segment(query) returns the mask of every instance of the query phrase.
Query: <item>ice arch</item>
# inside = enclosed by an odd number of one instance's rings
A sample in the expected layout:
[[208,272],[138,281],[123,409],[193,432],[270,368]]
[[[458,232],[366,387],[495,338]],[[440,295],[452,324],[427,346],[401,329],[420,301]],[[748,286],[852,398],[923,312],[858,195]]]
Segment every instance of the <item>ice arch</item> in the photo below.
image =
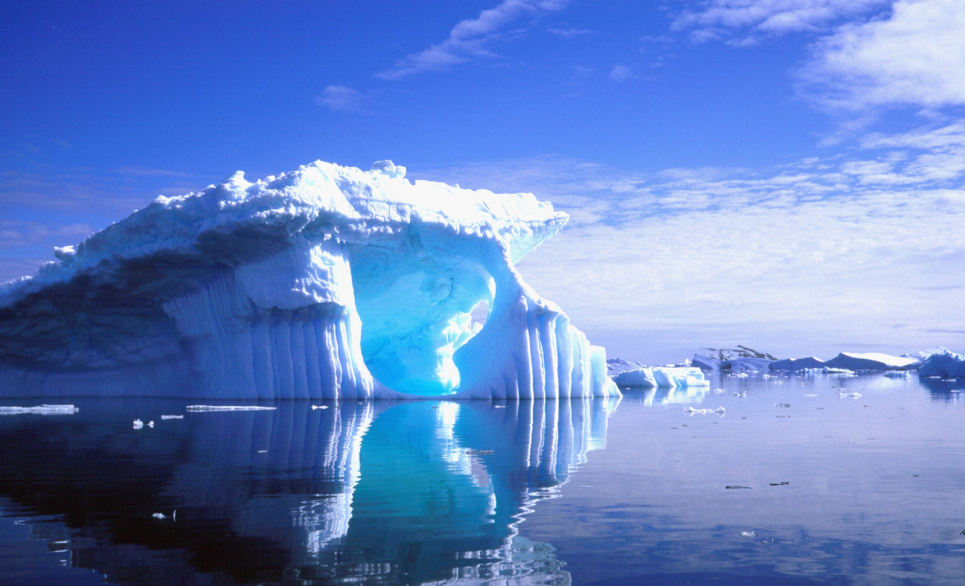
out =
[[[606,375],[604,350],[590,345],[557,306],[539,297],[522,279],[513,264],[564,225],[567,216],[529,194],[504,194],[467,190],[435,182],[405,180],[405,169],[383,160],[367,172],[318,161],[287,174],[250,183],[239,173],[198,193],[158,200],[73,247],[55,249],[59,262],[46,265],[35,276],[0,285],[0,382],[3,395],[170,395],[173,381],[200,381],[177,387],[179,396],[264,399],[401,397],[406,395],[520,398],[608,396],[619,392]],[[485,327],[473,326],[471,311],[483,301],[490,309]]]

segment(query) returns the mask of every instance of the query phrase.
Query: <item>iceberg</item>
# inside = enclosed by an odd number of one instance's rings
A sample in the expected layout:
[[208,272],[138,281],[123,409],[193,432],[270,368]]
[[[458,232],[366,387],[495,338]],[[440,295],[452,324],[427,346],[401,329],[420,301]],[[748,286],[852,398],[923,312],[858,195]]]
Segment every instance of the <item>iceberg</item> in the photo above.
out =
[[542,298],[524,282],[514,265],[517,261],[563,227],[568,216],[530,194],[500,194],[405,178],[405,168],[380,160],[368,171],[318,161],[295,171],[250,183],[239,171],[219,185],[179,197],[158,197],[153,203],[78,244],[55,249],[57,260],[42,267],[35,276],[0,285],[0,396],[154,396],[161,394],[210,399],[359,399],[422,396],[511,399],[618,396],[619,391],[607,376],[605,349],[591,345],[557,305]]
[[758,356],[738,356],[731,358],[716,358],[712,356],[700,354],[695,354],[691,361],[692,365],[699,368],[703,371],[714,372],[727,371],[733,374],[740,373],[746,373],[751,374],[768,372],[770,365],[775,361],[771,358],[765,357],[770,355]]
[[919,362],[919,358],[894,356],[881,353],[842,353],[836,357],[826,362],[825,366],[829,368],[845,369],[854,371],[861,370],[899,370],[915,368]]
[[667,388],[688,387],[709,386],[709,382],[705,379],[702,371],[696,367],[643,367],[618,373],[614,378],[614,382],[621,387]]
[[770,364],[769,369],[773,371],[786,371],[795,372],[809,370],[821,369],[825,367],[826,362],[815,357],[807,357],[805,358],[789,358],[776,361]]
[[934,377],[948,378],[965,377],[965,354],[958,354],[947,350],[943,350],[927,357],[918,369],[919,378]]

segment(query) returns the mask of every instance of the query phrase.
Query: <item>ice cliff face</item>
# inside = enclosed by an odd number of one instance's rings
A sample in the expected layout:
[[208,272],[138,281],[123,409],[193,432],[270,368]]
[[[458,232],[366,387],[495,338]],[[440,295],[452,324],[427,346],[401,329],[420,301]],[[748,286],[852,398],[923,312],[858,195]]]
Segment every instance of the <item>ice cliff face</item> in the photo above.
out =
[[368,398],[406,395],[520,398],[608,396],[619,392],[606,376],[604,349],[590,345],[557,306],[539,297],[520,277],[513,263],[561,229],[567,216],[529,194],[495,194],[404,178],[405,169],[385,160],[368,172],[317,161],[285,175],[250,183],[238,172],[221,185],[181,197],[163,198],[73,247],[55,249],[60,262],[46,265],[34,277],[0,285],[0,394],[7,396],[84,394],[105,395],[172,394],[171,384],[179,384],[177,395],[232,398]]

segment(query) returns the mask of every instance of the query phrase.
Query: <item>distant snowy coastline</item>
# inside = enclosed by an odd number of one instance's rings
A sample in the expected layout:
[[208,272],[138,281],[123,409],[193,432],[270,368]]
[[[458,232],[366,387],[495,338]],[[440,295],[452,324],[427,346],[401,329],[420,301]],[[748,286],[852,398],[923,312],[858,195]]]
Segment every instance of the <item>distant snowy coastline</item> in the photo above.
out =
[[813,357],[778,359],[770,355],[743,347],[719,351],[716,355],[696,353],[692,359],[682,364],[663,366],[648,366],[618,358],[607,360],[609,375],[618,386],[651,388],[658,387],[689,387],[710,385],[705,376],[716,373],[738,376],[763,375],[782,373],[882,373],[888,376],[897,376],[916,371],[919,377],[944,379],[965,377],[965,354],[959,354],[944,349],[912,355],[895,356],[881,353],[859,353],[843,352],[826,361]]

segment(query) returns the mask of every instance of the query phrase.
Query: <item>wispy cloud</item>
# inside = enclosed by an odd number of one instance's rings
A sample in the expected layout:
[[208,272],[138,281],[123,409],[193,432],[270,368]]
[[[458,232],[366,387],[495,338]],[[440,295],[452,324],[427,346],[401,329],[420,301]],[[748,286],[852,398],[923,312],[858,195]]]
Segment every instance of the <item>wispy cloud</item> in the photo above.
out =
[[429,71],[440,71],[474,59],[492,57],[493,53],[488,47],[500,38],[507,26],[526,16],[534,16],[560,10],[567,4],[567,0],[503,0],[496,7],[482,11],[476,18],[461,21],[451,30],[448,38],[420,52],[409,55],[400,60],[391,68],[376,74],[377,78],[392,80],[404,78]]
[[965,105],[965,24],[965,4],[957,0],[898,0],[888,18],[841,26],[831,35],[815,44],[813,61],[801,72],[808,95],[823,105],[837,109],[858,110],[881,107],[902,106],[933,108]]
[[568,28],[564,29],[556,28],[550,28],[546,30],[556,36],[568,39],[582,37],[594,34],[594,30],[582,28]]
[[867,14],[887,6],[891,0],[705,0],[699,9],[685,11],[678,16],[671,27],[678,31],[688,31],[694,41],[724,40],[732,44],[754,44],[762,38],[795,32],[822,30],[844,19]]
[[609,71],[609,77],[613,82],[621,83],[633,77],[632,71],[626,65],[617,64]]
[[315,99],[317,105],[325,107],[333,111],[362,111],[369,100],[368,95],[346,86],[342,85],[327,85]]

